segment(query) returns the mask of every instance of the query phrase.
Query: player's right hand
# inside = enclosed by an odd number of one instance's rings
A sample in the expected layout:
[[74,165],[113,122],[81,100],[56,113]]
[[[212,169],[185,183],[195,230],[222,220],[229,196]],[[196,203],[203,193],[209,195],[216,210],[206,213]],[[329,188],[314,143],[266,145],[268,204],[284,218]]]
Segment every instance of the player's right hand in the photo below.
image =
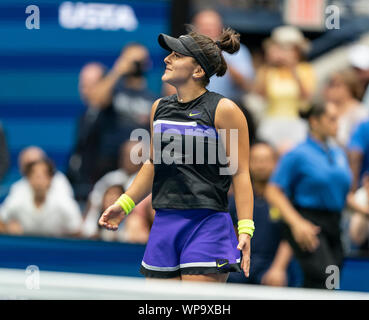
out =
[[117,230],[119,225],[126,215],[125,213],[122,209],[118,204],[113,204],[106,209],[101,216],[99,220],[99,225],[109,230],[115,231]]
[[242,251],[242,255],[241,268],[243,270],[246,277],[249,277],[250,263],[250,255],[251,251],[250,246],[250,242],[251,238],[249,234],[245,234],[241,233],[243,234],[239,234],[239,242],[237,248],[238,250]]

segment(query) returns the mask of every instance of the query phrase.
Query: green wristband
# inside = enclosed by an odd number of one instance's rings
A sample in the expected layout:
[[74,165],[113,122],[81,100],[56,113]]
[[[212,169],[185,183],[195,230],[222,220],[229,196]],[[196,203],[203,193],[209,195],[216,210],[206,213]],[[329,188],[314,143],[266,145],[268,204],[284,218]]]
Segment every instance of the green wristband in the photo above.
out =
[[131,211],[132,211],[135,206],[135,204],[133,200],[126,194],[122,194],[119,198],[115,203],[116,204],[117,204],[123,209],[127,216]]
[[241,234],[249,234],[251,238],[252,237],[255,229],[254,222],[253,220],[248,219],[245,219],[238,221],[238,233]]

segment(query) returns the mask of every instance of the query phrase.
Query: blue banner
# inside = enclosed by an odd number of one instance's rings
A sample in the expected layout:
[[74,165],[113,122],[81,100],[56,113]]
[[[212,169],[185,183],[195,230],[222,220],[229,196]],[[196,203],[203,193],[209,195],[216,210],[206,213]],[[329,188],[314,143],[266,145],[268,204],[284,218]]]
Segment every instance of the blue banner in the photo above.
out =
[[163,32],[168,33],[170,14],[170,0],[153,1],[147,0],[123,1],[114,0],[82,1],[37,0],[33,1],[19,0],[2,0],[0,6],[0,120],[5,130],[11,154],[11,169],[2,185],[8,187],[19,175],[17,168],[17,157],[21,149],[31,144],[44,148],[48,154],[58,155],[55,161],[59,170],[65,170],[70,152],[73,146],[78,115],[84,111],[78,92],[78,75],[82,66],[88,62],[97,61],[111,68],[124,46],[131,42],[139,42],[148,48],[153,63],[148,75],[148,86],[154,94],[160,95],[162,85],[160,80],[164,67],[165,52],[160,48],[156,40],[159,33]]

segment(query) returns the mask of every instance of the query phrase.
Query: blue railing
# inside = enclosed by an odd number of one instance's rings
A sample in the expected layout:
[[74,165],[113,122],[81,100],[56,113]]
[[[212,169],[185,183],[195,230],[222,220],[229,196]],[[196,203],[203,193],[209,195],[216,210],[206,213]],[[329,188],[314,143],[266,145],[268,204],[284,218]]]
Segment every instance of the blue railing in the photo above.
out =
[[[36,265],[40,270],[66,272],[112,275],[135,277],[143,277],[139,272],[139,269],[144,252],[146,246],[133,244],[75,239],[48,238],[0,235],[0,268],[8,268],[25,269],[30,265]],[[369,258],[346,258],[345,262],[341,275],[340,287],[342,290],[361,291],[369,292]]]

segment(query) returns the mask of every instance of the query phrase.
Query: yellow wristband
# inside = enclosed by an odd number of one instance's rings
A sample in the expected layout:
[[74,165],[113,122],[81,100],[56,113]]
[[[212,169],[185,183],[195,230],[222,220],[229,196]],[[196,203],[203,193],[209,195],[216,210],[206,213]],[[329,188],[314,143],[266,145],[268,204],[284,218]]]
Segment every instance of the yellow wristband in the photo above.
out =
[[254,222],[253,220],[248,219],[244,219],[239,221],[238,222],[238,232],[239,234],[243,234],[245,233],[250,235],[250,237],[252,237],[255,229]]
[[132,211],[135,206],[135,204],[133,200],[126,194],[122,194],[119,198],[115,203],[116,204],[120,205],[120,206],[124,211],[126,214],[127,215]]

